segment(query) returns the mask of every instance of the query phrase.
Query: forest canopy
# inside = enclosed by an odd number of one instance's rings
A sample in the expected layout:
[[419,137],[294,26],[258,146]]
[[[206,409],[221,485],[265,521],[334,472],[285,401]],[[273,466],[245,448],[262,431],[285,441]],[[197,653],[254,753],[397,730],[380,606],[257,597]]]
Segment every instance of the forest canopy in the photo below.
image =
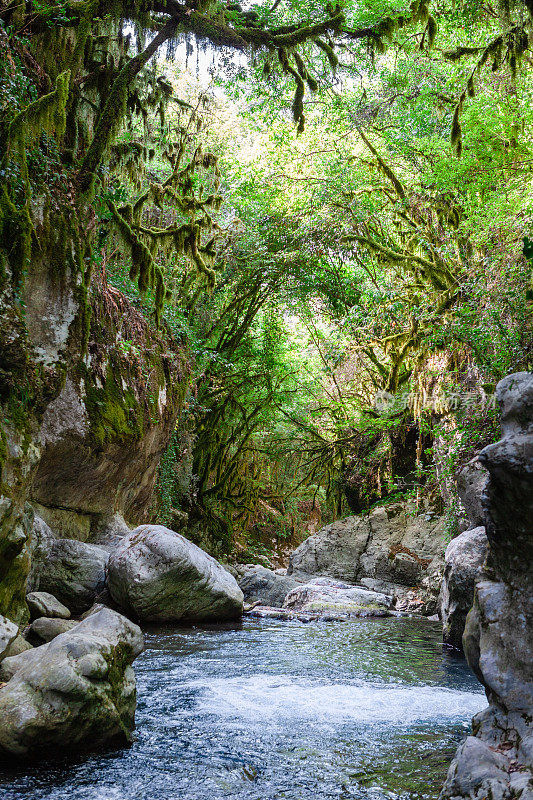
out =
[[[200,0],[102,4],[92,1],[0,2],[0,182],[1,288],[18,315],[20,290],[31,257],[50,240],[59,272],[69,265],[85,298],[103,281],[123,293],[154,328],[185,346],[193,368],[187,404],[161,465],[158,492],[160,520],[176,525],[182,513],[208,524],[212,551],[241,546],[244,556],[296,536],[304,517],[362,511],[387,498],[431,491],[437,481],[432,452],[444,449],[450,474],[496,433],[493,385],[509,372],[531,369],[532,153],[532,4],[390,2],[383,0],[324,5],[296,0],[243,5]],[[45,208],[50,230],[36,234],[35,203]],[[134,361],[137,346],[133,337],[120,343]],[[89,301],[79,337],[88,339]]]

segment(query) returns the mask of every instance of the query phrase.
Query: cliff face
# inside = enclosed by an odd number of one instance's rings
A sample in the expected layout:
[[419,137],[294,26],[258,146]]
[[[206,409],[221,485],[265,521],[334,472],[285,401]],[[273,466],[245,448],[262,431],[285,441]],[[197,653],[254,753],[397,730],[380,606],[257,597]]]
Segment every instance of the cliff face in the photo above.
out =
[[172,434],[188,383],[189,366],[182,346],[170,336],[157,333],[122,294],[101,279],[93,281],[90,297],[91,319],[86,355],[68,370],[61,392],[48,406],[44,414],[40,431],[42,450],[30,491],[32,501],[39,504],[39,511],[58,532],[73,538],[86,539],[111,515],[118,513],[134,525],[143,522],[151,499],[160,459]]
[[473,607],[468,616],[463,642],[468,661],[486,690],[489,706],[473,719],[473,733],[459,749],[449,771],[442,797],[491,797],[505,799],[531,797],[533,792],[533,666],[531,656],[533,649],[533,374],[520,373],[506,378],[498,385],[497,394],[502,413],[502,437],[500,441],[485,448],[479,457],[491,475],[484,495],[489,553],[486,570],[477,582]]

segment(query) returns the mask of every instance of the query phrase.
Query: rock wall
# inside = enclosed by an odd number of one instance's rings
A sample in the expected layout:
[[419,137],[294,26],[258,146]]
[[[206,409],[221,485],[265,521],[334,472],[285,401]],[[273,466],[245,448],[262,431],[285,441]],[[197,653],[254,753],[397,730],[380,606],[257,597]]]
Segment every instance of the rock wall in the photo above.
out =
[[393,505],[376,509],[367,517],[350,517],[327,526],[313,536],[304,541],[291,556],[288,571],[289,575],[303,576],[318,575],[327,576],[354,584],[360,584],[379,591],[395,591],[399,588],[419,586],[424,580],[432,580],[439,586],[442,573],[442,564],[445,547],[445,527],[443,519],[437,516],[428,508],[418,511],[412,503],[397,503]]
[[502,380],[497,388],[497,397],[501,407],[502,437],[500,441],[485,448],[479,457],[490,476],[483,500],[489,548],[487,567],[476,585],[474,604],[468,616],[463,641],[465,653],[470,665],[486,689],[489,707],[473,719],[472,734],[459,749],[449,771],[441,798],[493,798],[498,800],[531,799],[533,795],[533,440],[533,374],[519,373]]
[[189,369],[182,347],[168,335],[160,336],[121,293],[101,280],[93,282],[91,323],[87,354],[68,374],[60,394],[45,410],[40,432],[42,450],[31,488],[31,500],[38,504],[38,512],[56,532],[69,538],[89,539],[98,534],[109,518],[118,513],[134,525],[145,520],[155,484],[159,462],[171,436],[188,384]]

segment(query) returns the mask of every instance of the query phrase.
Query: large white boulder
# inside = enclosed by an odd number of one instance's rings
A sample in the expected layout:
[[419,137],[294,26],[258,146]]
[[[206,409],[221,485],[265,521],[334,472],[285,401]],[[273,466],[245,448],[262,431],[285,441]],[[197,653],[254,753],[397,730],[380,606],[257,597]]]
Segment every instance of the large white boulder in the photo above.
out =
[[243,610],[243,594],[234,577],[213,558],[179,534],[160,525],[142,525],[125,537],[111,554],[108,565],[108,588],[113,599],[125,612],[140,620],[160,623],[181,621],[186,622],[219,621],[240,618]]

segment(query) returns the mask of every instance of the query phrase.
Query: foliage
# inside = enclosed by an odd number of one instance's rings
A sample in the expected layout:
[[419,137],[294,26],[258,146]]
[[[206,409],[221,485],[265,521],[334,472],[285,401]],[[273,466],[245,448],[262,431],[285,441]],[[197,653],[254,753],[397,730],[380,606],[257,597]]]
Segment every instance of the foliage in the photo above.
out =
[[[70,214],[68,234],[75,243],[72,270],[85,297],[90,290],[91,271],[97,268],[167,335],[187,342],[195,361],[195,383],[160,472],[161,519],[170,522],[180,509],[188,514],[191,528],[211,525],[216,545],[258,549],[262,525],[280,540],[303,535],[307,521],[298,504],[331,518],[351,507],[359,512],[402,491],[417,491],[436,480],[423,453],[444,428],[455,431],[447,472],[457,469],[459,454],[495,436],[493,421],[455,411],[449,393],[491,388],[507,372],[531,368],[533,349],[530,305],[532,196],[530,186],[533,82],[529,71],[531,9],[527,2],[493,8],[441,2],[430,8],[424,0],[394,5],[386,0],[319,5],[312,0],[256,4],[250,8],[216,2],[50,2],[0,6],[1,277],[17,315],[25,273],[56,207]],[[222,51],[210,87],[196,85],[186,64],[176,66],[180,51],[190,54],[192,37]],[[381,395],[389,399],[385,412],[375,402]],[[126,339],[121,353],[135,355]],[[38,205],[48,210],[39,222]]]

